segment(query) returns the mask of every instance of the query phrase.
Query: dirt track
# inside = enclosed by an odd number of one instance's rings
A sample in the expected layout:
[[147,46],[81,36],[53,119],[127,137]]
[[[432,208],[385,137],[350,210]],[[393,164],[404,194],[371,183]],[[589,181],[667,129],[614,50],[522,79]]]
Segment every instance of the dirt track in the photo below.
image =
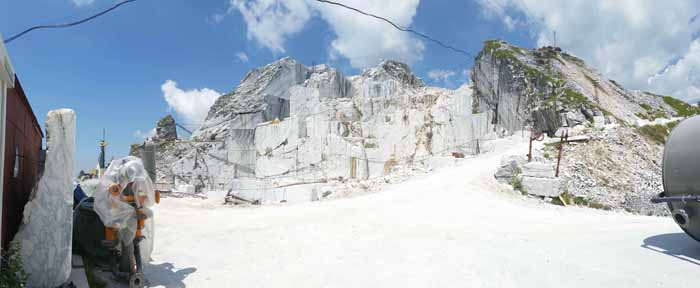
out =
[[574,207],[559,207],[520,197],[509,192],[492,177],[502,155],[525,151],[526,144],[503,139],[495,151],[466,161],[458,167],[445,169],[393,186],[379,193],[354,198],[296,205],[241,209],[221,206],[210,201],[166,198],[158,208],[154,262],[145,270],[152,286],[187,287],[667,287],[681,287],[699,283],[700,245],[686,236],[670,219],[629,215]]

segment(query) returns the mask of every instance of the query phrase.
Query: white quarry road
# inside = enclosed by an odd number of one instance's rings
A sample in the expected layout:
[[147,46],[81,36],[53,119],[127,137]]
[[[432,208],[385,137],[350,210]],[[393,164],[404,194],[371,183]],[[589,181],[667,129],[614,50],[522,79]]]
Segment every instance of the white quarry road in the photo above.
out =
[[500,140],[494,151],[463,162],[457,167],[445,168],[387,188],[382,192],[353,198],[293,205],[246,208],[235,208],[219,205],[221,201],[165,198],[157,209],[154,261],[145,270],[151,286],[184,287],[682,287],[700,284],[700,245],[686,236],[669,218],[637,216],[575,207],[559,207],[516,195],[494,180],[493,175],[502,155],[525,153],[528,144],[512,139]]

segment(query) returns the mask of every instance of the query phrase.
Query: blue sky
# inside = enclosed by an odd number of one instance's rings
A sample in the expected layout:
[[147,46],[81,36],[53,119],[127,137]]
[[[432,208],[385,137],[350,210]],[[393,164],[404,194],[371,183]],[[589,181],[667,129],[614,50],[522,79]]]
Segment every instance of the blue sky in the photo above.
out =
[[[138,0],[92,22],[68,29],[35,31],[7,45],[7,49],[37,117],[42,124],[48,110],[66,107],[76,110],[78,122],[76,167],[89,170],[96,163],[98,149],[97,144],[102,128],[107,129],[108,157],[126,156],[130,144],[141,140],[162,116],[171,113],[182,123],[197,124],[183,108],[166,101],[166,97],[196,97],[231,91],[249,69],[266,64],[284,56],[290,56],[306,64],[329,63],[350,76],[386,57],[408,61],[416,73],[432,85],[453,88],[465,81],[464,71],[471,68],[474,60],[409,35],[395,35],[386,24],[362,17],[340,8],[315,6],[302,0],[265,1],[219,0],[194,1],[190,0]],[[693,84],[699,77],[692,77],[696,52],[700,57],[700,43],[690,35],[699,31],[691,19],[693,15],[667,15],[660,12],[661,28],[682,22],[685,29],[670,36],[680,44],[669,48],[664,37],[653,43],[650,51],[623,61],[613,53],[616,42],[636,43],[645,37],[644,27],[635,27],[635,17],[623,17],[630,22],[608,23],[621,16],[607,11],[603,4],[585,4],[597,1],[573,1],[568,6],[549,1],[519,0],[402,0],[372,1],[348,0],[343,2],[364,8],[477,54],[484,40],[498,38],[529,48],[545,45],[552,30],[560,31],[561,46],[600,67],[600,71],[636,88],[665,92],[686,100],[695,97]],[[6,1],[0,13],[0,33],[8,37],[32,25],[60,23],[85,17],[112,5],[113,0],[34,0],[30,1]],[[591,27],[586,12],[599,18],[603,29],[622,31],[609,38],[592,34],[598,26]],[[396,40],[395,46],[380,48],[374,39]],[[680,1],[685,7],[687,11],[700,11],[695,3]],[[649,4],[642,8],[659,11],[652,1],[639,1]],[[567,16],[580,10],[579,22]],[[170,95],[163,87],[167,80],[175,81],[169,86]],[[611,51],[610,58],[602,57],[600,51]],[[628,72],[625,67],[633,67],[634,72]]]

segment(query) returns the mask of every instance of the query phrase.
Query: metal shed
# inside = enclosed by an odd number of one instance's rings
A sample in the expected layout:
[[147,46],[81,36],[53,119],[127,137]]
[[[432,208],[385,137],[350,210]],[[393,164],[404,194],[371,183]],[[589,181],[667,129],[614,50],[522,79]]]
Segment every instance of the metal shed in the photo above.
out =
[[38,180],[43,167],[42,147],[43,133],[24,92],[19,80],[16,76],[14,88],[8,90],[6,99],[7,109],[5,116],[5,130],[3,176],[2,225],[2,247],[6,247],[17,232],[23,216],[23,211],[32,191]]
[[0,162],[4,163],[0,167],[0,228],[0,243],[5,249],[16,233],[22,220],[24,207],[39,177],[43,163],[42,141],[43,135],[41,128],[28,101],[20,82],[16,75],[4,45],[0,41]]

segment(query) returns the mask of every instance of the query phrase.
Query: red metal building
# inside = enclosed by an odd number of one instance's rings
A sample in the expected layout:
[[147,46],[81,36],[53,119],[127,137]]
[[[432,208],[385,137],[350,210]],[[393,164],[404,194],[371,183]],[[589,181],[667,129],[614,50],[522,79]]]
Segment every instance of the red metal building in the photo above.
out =
[[1,231],[2,247],[6,248],[17,232],[23,216],[24,207],[28,200],[33,188],[37,184],[40,174],[43,169],[43,157],[42,145],[43,135],[42,130],[29,103],[18,78],[15,77],[14,87],[7,90],[5,122],[5,133],[3,175],[2,211],[2,220]]

